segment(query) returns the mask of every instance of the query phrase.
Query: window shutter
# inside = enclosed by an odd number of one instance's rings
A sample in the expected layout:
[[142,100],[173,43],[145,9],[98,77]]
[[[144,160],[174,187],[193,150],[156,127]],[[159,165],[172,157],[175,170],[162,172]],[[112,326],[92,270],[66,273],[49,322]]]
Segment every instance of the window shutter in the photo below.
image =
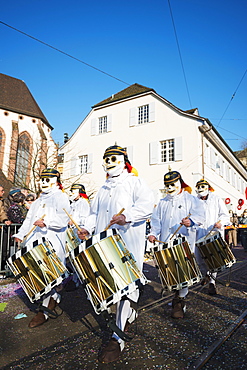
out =
[[131,164],[132,164],[133,160],[133,146],[127,146],[126,150],[127,152],[128,158]]
[[152,142],[150,143],[149,144],[149,163],[150,165],[155,164],[157,164],[159,160],[159,147],[158,142]]
[[222,176],[223,176],[223,163],[222,158],[220,158],[218,159],[219,171],[219,175]]
[[87,169],[87,173],[92,173],[93,158],[93,154],[91,153],[89,154],[88,155],[88,162]]
[[92,136],[97,134],[97,119],[95,118],[91,120],[91,134]]
[[229,183],[230,181],[230,170],[228,165],[226,163],[226,179]]
[[112,114],[108,114],[110,115],[107,115],[107,132],[113,131],[112,130]]
[[135,126],[136,124],[136,108],[131,108],[129,111],[129,124],[130,128],[131,126]]
[[78,168],[77,170],[78,162],[78,161],[76,157],[72,157],[71,159],[70,172],[70,176],[76,176],[78,173]]
[[149,104],[149,122],[151,122],[155,121],[155,102],[153,102]]
[[183,159],[182,152],[182,137],[176,137],[174,140],[174,153],[175,161],[179,161]]
[[215,153],[213,148],[210,148],[210,165],[212,169],[215,169]]

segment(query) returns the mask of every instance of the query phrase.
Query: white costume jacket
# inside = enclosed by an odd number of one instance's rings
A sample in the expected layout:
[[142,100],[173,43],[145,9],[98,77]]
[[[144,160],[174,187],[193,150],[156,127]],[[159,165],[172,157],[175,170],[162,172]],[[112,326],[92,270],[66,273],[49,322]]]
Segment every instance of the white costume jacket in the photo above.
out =
[[90,212],[90,207],[89,203],[86,198],[81,197],[77,200],[73,201],[72,202],[70,205],[70,214],[75,222],[79,225],[83,226],[85,223],[86,218],[89,216]]
[[138,266],[142,271],[143,260],[145,245],[145,240],[146,220],[151,216],[154,203],[153,194],[143,180],[124,170],[119,176],[107,179],[105,183],[98,192],[92,203],[90,216],[86,220],[84,227],[92,234],[93,230],[96,234],[103,231],[108,225],[113,216],[119,212],[122,208],[126,208],[123,213],[125,215],[127,224],[123,226],[115,224],[110,228],[116,228],[119,232],[124,240],[127,248],[135,257]]
[[213,192],[209,192],[208,196],[206,200],[202,200],[202,199],[198,197],[200,202],[205,210],[205,221],[204,225],[201,225],[197,230],[197,240],[203,237],[209,233],[213,228],[214,224],[219,221],[223,224],[221,229],[213,229],[219,231],[224,239],[224,226],[227,226],[231,224],[230,219],[229,212],[228,212],[224,202],[220,197]]
[[65,262],[65,243],[66,231],[69,219],[63,208],[65,208],[69,214],[70,205],[69,204],[68,196],[56,187],[48,193],[41,193],[40,197],[35,201],[32,204],[22,225],[18,231],[18,233],[13,236],[22,240],[32,228],[35,221],[41,218],[45,213],[44,222],[47,226],[43,228],[36,227],[32,233],[27,237],[26,244],[32,242],[43,236],[48,239],[51,243],[62,262]]
[[195,224],[191,227],[182,226],[178,233],[186,236],[189,243],[193,252],[195,251],[196,228],[200,225],[204,223],[205,217],[204,213],[204,209],[198,198],[192,195],[186,191],[182,190],[183,191],[179,194],[172,197],[168,194],[165,198],[161,199],[155,209],[151,219],[151,228],[150,235],[154,235],[157,239],[165,242],[169,242],[169,237],[177,230],[180,225],[181,220],[191,214],[189,217],[193,222]]

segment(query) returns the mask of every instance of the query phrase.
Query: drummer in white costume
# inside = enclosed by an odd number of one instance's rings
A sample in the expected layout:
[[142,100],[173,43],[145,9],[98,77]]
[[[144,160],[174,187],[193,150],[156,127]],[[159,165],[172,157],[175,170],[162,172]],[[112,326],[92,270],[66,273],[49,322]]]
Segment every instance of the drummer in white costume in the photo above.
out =
[[[197,229],[197,240],[205,236],[214,229],[219,231],[224,240],[224,226],[231,225],[229,213],[227,209],[223,200],[219,196],[214,193],[214,190],[208,182],[204,178],[196,183],[196,191],[201,202],[205,210],[205,223]],[[212,273],[207,272],[207,276],[209,277],[209,283],[208,294],[213,295],[217,294],[215,284],[217,274],[216,272]],[[202,258],[198,250],[196,256],[199,266],[202,272],[206,273],[206,266],[202,259]]]
[[[86,219],[90,213],[90,207],[87,194],[86,193],[84,185],[76,183],[71,186],[70,190],[71,194],[69,198],[70,202],[70,215],[74,222],[78,225],[84,225]],[[74,272],[71,280],[69,280],[65,287],[65,291],[72,291],[76,290],[79,286],[79,280],[77,274]],[[74,224],[70,219],[69,225],[75,229]]]
[[[87,235],[92,233],[95,228],[95,234],[103,231],[110,223],[110,228],[116,228],[119,232],[124,240],[128,249],[134,256],[140,270],[142,270],[144,256],[146,220],[150,217],[154,205],[154,201],[152,193],[143,180],[135,175],[128,159],[126,151],[121,147],[116,145],[106,149],[103,158],[103,166],[107,174],[107,179],[104,185],[100,189],[92,203],[90,216],[86,220],[84,228],[78,235],[82,239]],[[99,355],[99,361],[105,363],[109,363],[118,359],[124,347],[124,342],[115,332],[108,344]],[[123,332],[127,322],[132,323],[137,315],[135,310],[131,307],[129,299],[125,299],[117,303],[116,324]],[[139,291],[137,290],[128,296],[132,301],[137,302],[139,297]],[[122,214],[117,215],[122,208],[126,209]]]
[[[67,195],[61,191],[62,187],[60,180],[60,173],[54,169],[44,169],[41,174],[40,186],[42,191],[38,199],[33,202],[22,225],[17,234],[13,235],[16,241],[22,241],[35,224],[36,227],[32,233],[27,237],[26,243],[34,241],[42,237],[44,237],[49,240],[55,250],[57,255],[64,264],[65,262],[65,243],[66,231],[69,219],[64,210],[65,208],[69,213],[69,200]],[[47,307],[52,311],[60,301],[60,295],[53,288],[51,292],[44,296],[42,306]],[[37,315],[33,318],[29,324],[30,329],[41,325],[48,320],[48,315],[44,311],[39,311]],[[44,218],[41,217],[45,214]]]
[[[85,191],[85,187],[81,184],[73,184],[70,190],[71,194],[69,198],[70,202],[71,202],[70,207],[70,214],[74,221],[79,225],[84,225],[86,219],[90,213],[90,207],[88,199],[88,197]],[[71,220],[68,224],[73,225],[72,221]]]
[[[180,173],[176,171],[171,171],[164,175],[164,183],[167,193],[166,197],[160,200],[151,218],[151,229],[149,237],[149,241],[153,243],[157,240],[167,242],[181,224],[182,226],[179,230],[179,234],[186,236],[193,253],[195,250],[196,232],[196,228],[204,222],[204,210],[198,198],[197,198],[190,194],[191,188],[186,185],[182,179]],[[183,318],[186,308],[185,299],[189,289],[187,287],[177,291],[172,302],[172,310],[171,314],[172,318]]]

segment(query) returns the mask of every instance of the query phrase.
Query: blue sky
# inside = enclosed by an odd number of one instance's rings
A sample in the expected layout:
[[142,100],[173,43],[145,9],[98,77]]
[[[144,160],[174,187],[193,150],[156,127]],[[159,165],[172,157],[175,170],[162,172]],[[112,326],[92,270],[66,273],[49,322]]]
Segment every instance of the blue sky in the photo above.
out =
[[[51,0],[11,0],[1,3],[0,21],[18,29],[86,63],[115,77],[113,78],[50,48],[0,23],[1,50],[0,55],[0,72],[25,81],[27,85],[49,122],[54,127],[53,137],[56,142],[63,143],[63,135],[66,131],[70,137],[89,112],[93,105],[134,83],[138,83],[151,88],[180,109],[185,110],[197,107],[201,116],[206,117],[211,121],[232,150],[239,150],[247,137],[246,131],[247,115],[246,93],[247,89],[247,21],[247,0],[162,0],[145,1],[136,0],[121,2],[117,1]],[[174,30],[173,21],[175,25],[176,35]]]

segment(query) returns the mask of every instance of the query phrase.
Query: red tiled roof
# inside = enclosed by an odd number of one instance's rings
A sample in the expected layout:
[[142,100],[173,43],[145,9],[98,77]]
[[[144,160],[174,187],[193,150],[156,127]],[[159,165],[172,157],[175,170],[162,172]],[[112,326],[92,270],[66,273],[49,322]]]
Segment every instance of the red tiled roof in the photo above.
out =
[[143,86],[136,83],[132,85],[121,91],[102,101],[98,103],[91,108],[94,108],[103,105],[108,104],[114,102],[137,95],[147,92],[151,91],[155,92],[155,90],[154,89]]
[[17,113],[22,114],[40,119],[45,123],[52,129],[53,128],[49,123],[29,90],[24,81],[4,74],[0,73],[0,108]]

